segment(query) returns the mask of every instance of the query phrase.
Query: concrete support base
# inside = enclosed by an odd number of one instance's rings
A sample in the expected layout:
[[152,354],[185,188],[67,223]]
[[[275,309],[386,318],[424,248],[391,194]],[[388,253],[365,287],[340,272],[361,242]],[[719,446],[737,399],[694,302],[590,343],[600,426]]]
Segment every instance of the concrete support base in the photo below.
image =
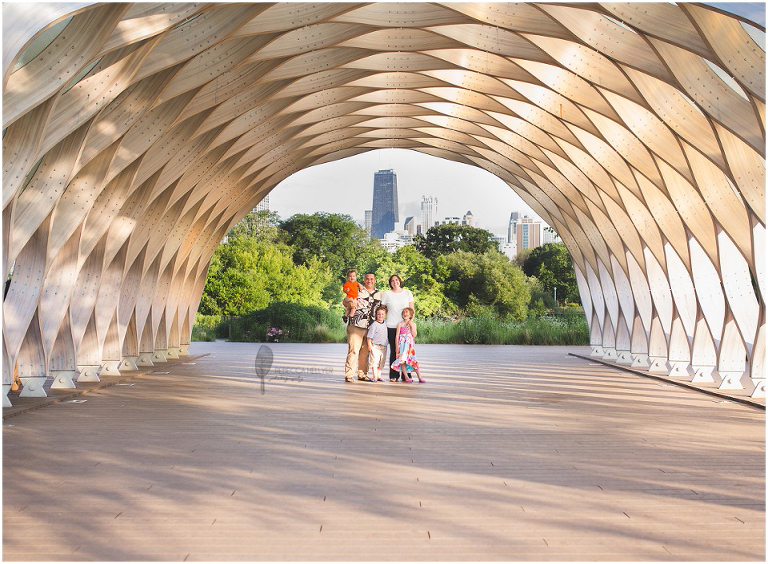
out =
[[617,350],[617,357],[616,362],[619,364],[630,365],[633,363],[633,359],[632,355],[630,351],[621,351]]
[[166,358],[169,359],[178,359],[179,357],[179,350],[181,350],[177,347],[172,347],[168,349],[167,348]]
[[763,378],[757,379],[753,378],[752,381],[755,387],[750,397],[755,398],[766,398],[766,393],[765,386],[766,380]]
[[28,377],[20,376],[19,378],[23,386],[18,397],[47,397],[47,394],[44,388],[44,385],[47,379],[45,376],[39,377]]
[[153,367],[154,363],[152,359],[154,353],[141,353],[135,362],[138,367]]
[[119,376],[120,374],[119,367],[121,363],[118,361],[102,361],[102,367],[101,365],[100,375],[105,376]]
[[688,378],[691,376],[688,370],[689,363],[682,361],[669,361],[670,369],[668,374],[670,377],[681,378]]
[[77,388],[74,379],[77,375],[77,371],[73,370],[52,370],[51,373],[53,380],[51,385],[51,389],[66,389]]
[[650,365],[647,372],[654,373],[658,373],[669,374],[669,369],[667,363],[667,359],[663,357],[649,357]]
[[645,354],[634,354],[632,363],[630,367],[636,368],[642,370],[648,370],[650,367],[650,362],[649,357]]
[[139,357],[135,357],[130,356],[124,357],[122,361],[119,366],[119,371],[137,371],[138,367],[136,363],[138,358]]
[[618,357],[618,355],[616,349],[612,347],[608,347],[604,349],[603,360],[611,361],[615,361]]
[[167,349],[158,349],[153,352],[152,358],[153,363],[166,363],[167,361],[166,352],[167,354]]
[[722,381],[718,389],[725,390],[739,390],[744,388],[741,382],[741,377],[744,372],[739,372],[719,371]]
[[2,389],[2,406],[5,407],[12,407],[12,403],[10,401],[8,397],[8,394],[11,388],[11,384],[3,384]]
[[80,365],[77,367],[80,373],[77,378],[77,382],[101,382],[98,374],[100,366],[98,365]]
[[706,383],[712,383],[716,381],[712,375],[714,369],[714,365],[707,366],[697,365],[693,365],[694,374],[691,382]]
[[592,345],[592,349],[590,355],[590,356],[601,357],[603,356],[605,352],[602,346],[600,345]]

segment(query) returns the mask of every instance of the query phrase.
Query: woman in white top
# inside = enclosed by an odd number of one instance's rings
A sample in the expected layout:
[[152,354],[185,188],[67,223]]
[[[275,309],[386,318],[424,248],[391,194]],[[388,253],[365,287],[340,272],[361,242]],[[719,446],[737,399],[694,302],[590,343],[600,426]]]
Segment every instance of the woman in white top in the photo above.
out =
[[410,290],[402,287],[402,281],[398,275],[394,274],[389,278],[389,285],[391,289],[382,293],[381,304],[388,307],[386,320],[385,323],[387,327],[388,339],[390,347],[390,381],[397,381],[400,376],[400,373],[392,369],[391,365],[396,359],[398,352],[398,341],[396,333],[396,329],[399,322],[402,321],[402,310],[406,307],[414,308],[414,297]]

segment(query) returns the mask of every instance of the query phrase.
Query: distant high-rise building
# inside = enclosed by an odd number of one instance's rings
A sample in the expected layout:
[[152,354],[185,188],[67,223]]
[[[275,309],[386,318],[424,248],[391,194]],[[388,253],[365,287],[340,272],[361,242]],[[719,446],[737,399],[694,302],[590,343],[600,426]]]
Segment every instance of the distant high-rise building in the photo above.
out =
[[515,258],[517,251],[516,243],[505,243],[500,246],[500,252],[507,256],[511,260]]
[[445,224],[457,224],[457,225],[461,224],[461,218],[457,217],[458,216],[454,216],[452,217],[445,217],[443,221],[440,223]]
[[507,241],[510,242],[516,241],[517,237],[517,233],[516,229],[518,220],[520,216],[519,212],[512,212],[510,215],[509,225],[508,228]]
[[474,219],[473,215],[471,211],[467,211],[467,213],[463,216],[461,224],[463,225],[474,226]]
[[397,182],[396,175],[392,169],[387,170],[380,170],[374,174],[374,183],[371,228],[371,238],[382,239],[385,233],[393,231],[395,227],[395,223],[399,221]]
[[533,248],[541,245],[542,222],[539,220],[535,220],[527,216],[520,217],[519,212],[512,212],[508,231],[508,241],[511,243],[515,241],[518,253],[523,250]]
[[270,210],[269,203],[269,195],[266,195],[253,209],[252,211],[260,211],[264,210],[268,211]]
[[398,249],[413,243],[413,236],[406,231],[402,230],[396,230],[398,231],[387,232],[380,241],[385,250],[393,254]]
[[435,197],[431,197],[423,196],[421,203],[421,232],[425,235],[428,229],[436,224],[438,199]]
[[365,224],[365,230],[369,237],[371,235],[372,223],[372,210],[365,210],[365,216],[364,220]]
[[552,228],[545,224],[544,225],[542,233],[542,244],[553,243],[562,241],[557,234]]
[[415,217],[409,215],[405,220],[403,229],[413,236],[417,233],[417,227]]

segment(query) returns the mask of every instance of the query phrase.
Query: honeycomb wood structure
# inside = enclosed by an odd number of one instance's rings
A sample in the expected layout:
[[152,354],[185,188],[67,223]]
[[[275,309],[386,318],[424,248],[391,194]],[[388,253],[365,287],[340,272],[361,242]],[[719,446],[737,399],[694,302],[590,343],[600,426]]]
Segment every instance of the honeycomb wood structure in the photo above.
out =
[[6,395],[16,369],[27,395],[43,394],[46,377],[57,387],[158,362],[185,352],[212,253],[229,229],[282,180],[303,168],[380,148],[404,148],[483,168],[501,178],[559,234],[571,253],[591,335],[592,354],[652,371],[764,395],[765,327],[765,71],[764,27],[698,3],[596,3],[333,3],[107,3],[3,4],[3,271],[11,276],[3,304],[4,388]]

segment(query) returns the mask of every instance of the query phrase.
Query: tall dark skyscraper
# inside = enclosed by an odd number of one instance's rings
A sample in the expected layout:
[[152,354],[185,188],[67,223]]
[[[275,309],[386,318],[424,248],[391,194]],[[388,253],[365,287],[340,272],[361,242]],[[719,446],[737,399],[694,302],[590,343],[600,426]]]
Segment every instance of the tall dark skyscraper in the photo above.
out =
[[393,170],[380,170],[374,174],[374,183],[372,213],[372,222],[371,237],[380,239],[384,237],[384,234],[394,230],[395,223],[399,221],[397,185],[397,177]]

